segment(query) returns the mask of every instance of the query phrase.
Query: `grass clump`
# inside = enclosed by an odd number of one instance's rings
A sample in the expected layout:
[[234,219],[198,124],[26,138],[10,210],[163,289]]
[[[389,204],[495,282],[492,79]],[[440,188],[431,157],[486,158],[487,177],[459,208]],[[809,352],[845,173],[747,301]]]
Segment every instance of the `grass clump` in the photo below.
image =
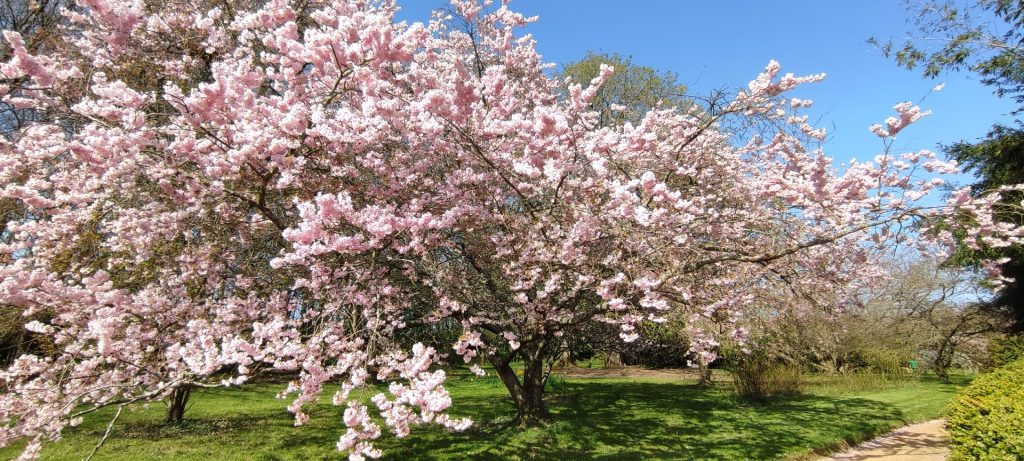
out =
[[750,353],[738,353],[731,357],[733,372],[733,382],[736,394],[741,399],[749,402],[762,403],[773,397],[792,397],[800,394],[803,389],[803,381],[800,369],[792,364],[773,361],[767,355],[756,352]]
[[824,394],[832,394],[855,393],[886,389],[911,387],[917,384],[922,377],[905,373],[890,374],[867,371],[845,373],[828,375],[817,375],[805,379],[806,386]]

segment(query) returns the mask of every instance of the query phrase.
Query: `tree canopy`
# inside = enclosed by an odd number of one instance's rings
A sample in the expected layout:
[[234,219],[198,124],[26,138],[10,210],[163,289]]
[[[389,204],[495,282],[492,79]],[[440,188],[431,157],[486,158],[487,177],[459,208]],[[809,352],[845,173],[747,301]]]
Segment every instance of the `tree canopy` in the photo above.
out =
[[627,122],[638,123],[647,112],[655,108],[684,108],[691,103],[685,98],[687,87],[678,81],[678,74],[635,64],[630,57],[624,57],[618,54],[596,53],[592,51],[581,59],[564,65],[559,76],[564,82],[589,82],[600,76],[602,66],[610,66],[616,70],[608,80],[601,85],[591,102],[591,108],[599,113],[601,124],[623,123]]

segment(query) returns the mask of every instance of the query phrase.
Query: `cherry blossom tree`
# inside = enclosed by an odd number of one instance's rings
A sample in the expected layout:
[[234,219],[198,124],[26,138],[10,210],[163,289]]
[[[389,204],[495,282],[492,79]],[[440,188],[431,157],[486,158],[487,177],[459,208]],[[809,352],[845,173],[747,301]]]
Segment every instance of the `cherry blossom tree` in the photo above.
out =
[[[943,183],[918,171],[952,172],[956,168],[927,152],[889,153],[839,171],[812,142],[825,136],[799,112],[811,102],[786,96],[789,90],[825,77],[784,75],[775,61],[733,98],[712,108],[654,108],[637,122],[601,126],[589,103],[614,70],[608,66],[591,82],[572,82],[564,98],[523,27],[532,20],[501,6],[456,0],[452,10],[472,25],[473,35],[453,25],[449,13],[437,13],[428,24],[394,22],[395,3],[357,0],[239,2],[83,0],[67,11],[60,45],[42,54],[30,54],[18,33],[5,32],[12,58],[1,66],[4,102],[42,115],[0,146],[0,197],[29,209],[24,218],[6,223],[0,302],[46,319],[27,321],[25,329],[52,338],[57,353],[21,356],[0,375],[0,446],[27,438],[23,460],[38,456],[41,445],[97,409],[168,398],[179,403],[193,387],[239,385],[264,368],[293,372],[298,378],[286,388],[297,425],[328,382],[341,385],[332,402],[345,408],[338,448],[355,460],[381,455],[373,445],[385,427],[400,438],[426,422],[461,431],[471,422],[450,415],[444,372],[434,364],[441,347],[459,354],[475,371],[488,361],[507,388],[524,424],[544,416],[545,347],[586,320],[616,324],[624,341],[636,340],[639,322],[660,322],[671,309],[692,317],[693,352],[711,360],[717,335],[743,342],[747,314],[786,285],[820,302],[839,303],[871,274],[873,247],[947,244],[957,237],[992,246],[1021,242],[1019,230],[990,219],[999,195],[958,191],[943,205],[927,197]],[[463,335],[453,344],[409,344],[404,331],[443,322],[461,324]],[[896,115],[872,130],[887,140],[925,113],[901,103]],[[371,400],[379,417],[350,392],[378,380],[389,384]],[[758,135],[730,128],[756,118],[764,128]],[[803,309],[814,302],[778,303],[781,309]],[[717,330],[700,328],[713,316]],[[522,361],[522,377],[510,364]],[[914,223],[916,233],[897,231]]]

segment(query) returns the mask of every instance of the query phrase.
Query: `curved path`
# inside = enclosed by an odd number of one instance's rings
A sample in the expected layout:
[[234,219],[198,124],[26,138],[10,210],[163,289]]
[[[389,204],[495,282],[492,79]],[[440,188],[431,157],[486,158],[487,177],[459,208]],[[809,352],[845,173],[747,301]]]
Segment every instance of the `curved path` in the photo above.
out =
[[940,461],[945,460],[949,454],[948,441],[944,420],[939,419],[911,425],[904,427],[860,445],[846,452],[822,459],[822,461],[882,460],[889,461],[903,460],[908,461]]

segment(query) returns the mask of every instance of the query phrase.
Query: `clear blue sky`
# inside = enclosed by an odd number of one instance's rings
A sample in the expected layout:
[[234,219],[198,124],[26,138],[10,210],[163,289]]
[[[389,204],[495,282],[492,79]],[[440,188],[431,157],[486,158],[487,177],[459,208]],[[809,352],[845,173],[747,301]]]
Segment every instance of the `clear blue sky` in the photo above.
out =
[[[984,135],[993,122],[1011,120],[1007,115],[1014,107],[1011,101],[997,98],[973,76],[962,73],[945,75],[936,80],[923,79],[919,73],[901,69],[865,41],[870,37],[902,37],[911,29],[903,2],[892,0],[852,1],[822,0],[778,1],[774,2],[730,0],[708,1],[658,0],[630,2],[609,0],[513,0],[510,8],[541,19],[525,30],[538,40],[538,48],[547,62],[560,64],[579,59],[591,50],[632,56],[634,63],[676,72],[694,94],[706,94],[713,89],[744,87],[771,58],[781,62],[784,71],[799,74],[828,73],[827,81],[800,89],[794,96],[815,100],[811,119],[828,128],[832,137],[824,150],[839,163],[870,159],[882,149],[881,142],[867,128],[893,114],[891,106],[900,101],[917,101],[938,83],[946,83],[943,91],[930,95],[921,105],[934,113],[898,135],[895,147],[901,150],[931,149],[938,152],[937,144],[976,139]],[[430,10],[445,5],[444,0],[398,0],[403,9],[400,20],[427,21]]]

